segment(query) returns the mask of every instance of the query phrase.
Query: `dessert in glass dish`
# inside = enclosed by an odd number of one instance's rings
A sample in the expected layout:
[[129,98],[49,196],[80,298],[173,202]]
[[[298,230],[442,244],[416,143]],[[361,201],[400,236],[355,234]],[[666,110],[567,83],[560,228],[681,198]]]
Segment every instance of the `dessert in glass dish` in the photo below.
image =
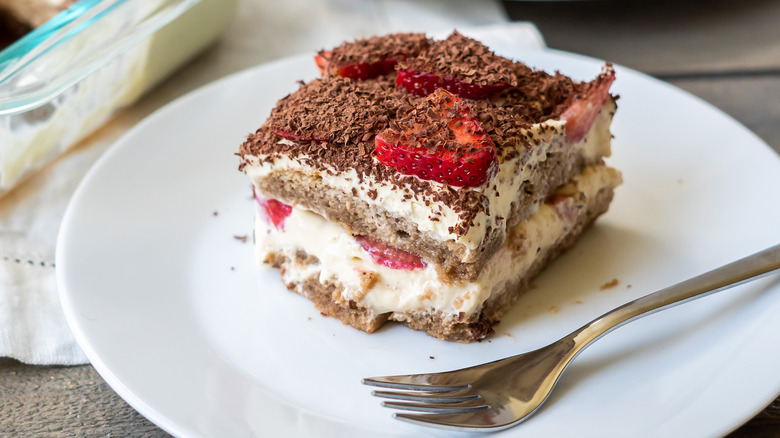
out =
[[237,0],[0,0],[0,131],[0,196],[8,192],[28,175],[42,167],[97,130],[118,110],[135,102],[145,93],[215,41],[226,27]]

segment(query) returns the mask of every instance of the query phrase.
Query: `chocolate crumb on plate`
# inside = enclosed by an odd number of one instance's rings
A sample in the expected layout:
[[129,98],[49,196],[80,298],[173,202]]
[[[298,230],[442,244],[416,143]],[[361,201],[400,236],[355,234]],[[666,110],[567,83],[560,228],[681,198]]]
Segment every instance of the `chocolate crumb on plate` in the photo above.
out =
[[619,282],[617,278],[613,278],[612,280],[600,286],[600,290],[605,290],[613,288],[619,284]]

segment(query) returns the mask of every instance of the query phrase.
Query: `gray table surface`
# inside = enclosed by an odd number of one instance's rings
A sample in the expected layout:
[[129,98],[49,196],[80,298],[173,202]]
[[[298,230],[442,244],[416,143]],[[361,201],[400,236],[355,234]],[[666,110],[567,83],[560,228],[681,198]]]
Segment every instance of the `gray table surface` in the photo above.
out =
[[[611,1],[537,2],[506,2],[506,7],[511,19],[532,21],[537,24],[550,47],[589,55],[634,68],[660,78],[703,98],[729,114],[755,132],[780,153],[780,2],[769,0],[712,0],[707,2],[654,0],[646,1],[615,0]],[[114,393],[91,366],[62,367],[25,365],[9,359],[0,359],[0,436],[111,436],[158,437],[169,436],[136,412]],[[780,398],[729,437],[780,437]],[[195,61],[195,65],[217,56],[218,45]],[[186,69],[177,76],[187,75]]]

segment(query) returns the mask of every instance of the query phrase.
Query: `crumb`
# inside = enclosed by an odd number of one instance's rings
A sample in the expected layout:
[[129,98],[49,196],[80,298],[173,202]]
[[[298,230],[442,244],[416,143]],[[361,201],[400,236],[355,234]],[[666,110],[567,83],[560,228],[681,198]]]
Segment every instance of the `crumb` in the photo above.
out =
[[627,284],[626,287],[628,289],[629,289],[633,286],[631,284]]
[[218,211],[214,210],[216,211],[213,211],[212,215],[216,217],[217,216],[219,215]]
[[512,337],[512,335],[510,333],[506,332],[504,334],[505,337]]
[[419,296],[419,300],[422,301],[429,300],[433,300],[434,294],[434,292],[432,288],[428,287],[426,287],[423,294]]
[[600,286],[600,290],[605,290],[610,289],[618,285],[619,282],[618,279],[614,278],[612,280]]
[[363,291],[363,295],[370,290],[375,286],[379,279],[379,275],[375,272],[371,271],[364,271],[360,270],[359,274],[361,289]]
[[241,241],[242,243],[246,243],[248,239],[248,235],[233,235],[234,239]]
[[575,304],[582,304],[585,303],[581,300],[577,300],[576,299]]
[[558,313],[559,309],[557,306],[553,306],[548,309],[549,313],[554,313],[552,314]]
[[429,356],[430,359],[435,359],[435,357],[433,356]]
[[308,317],[307,320],[310,321],[313,319],[310,317]]
[[678,184],[683,184],[683,179],[681,178],[680,177],[677,181]]
[[230,269],[231,271],[235,271],[235,267],[231,266]]

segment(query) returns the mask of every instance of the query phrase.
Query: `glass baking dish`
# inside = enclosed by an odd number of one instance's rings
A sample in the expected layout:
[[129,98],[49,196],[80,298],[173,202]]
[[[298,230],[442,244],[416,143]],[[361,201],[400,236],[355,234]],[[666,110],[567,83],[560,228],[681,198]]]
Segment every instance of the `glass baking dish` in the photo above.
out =
[[215,40],[225,27],[235,7],[236,0],[80,0],[0,52],[0,196],[20,181],[26,174],[42,166],[97,129],[118,109],[134,102],[145,92]]

